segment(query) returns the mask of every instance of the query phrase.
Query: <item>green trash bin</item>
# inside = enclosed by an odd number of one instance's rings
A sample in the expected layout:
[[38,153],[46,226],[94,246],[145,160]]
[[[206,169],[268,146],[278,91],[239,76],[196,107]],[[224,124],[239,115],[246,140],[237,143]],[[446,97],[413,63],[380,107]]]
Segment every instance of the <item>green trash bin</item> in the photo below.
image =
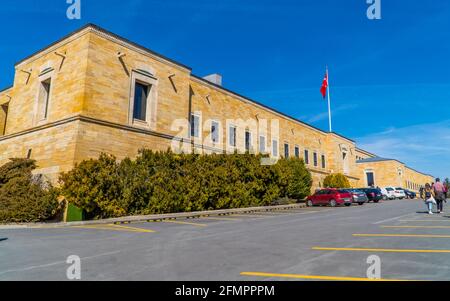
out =
[[79,208],[74,205],[70,203],[68,205],[67,213],[66,222],[74,222],[83,221],[84,219],[84,211],[80,208]]

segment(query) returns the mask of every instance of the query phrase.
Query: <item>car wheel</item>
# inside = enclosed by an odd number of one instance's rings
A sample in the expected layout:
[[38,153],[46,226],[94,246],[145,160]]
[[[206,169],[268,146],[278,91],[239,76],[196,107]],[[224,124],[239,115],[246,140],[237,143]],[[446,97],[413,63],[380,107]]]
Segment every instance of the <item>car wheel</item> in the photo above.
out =
[[345,206],[347,207],[349,207],[353,204],[349,203],[346,203]]
[[313,203],[311,200],[308,200],[307,203],[307,207],[313,207],[314,204]]
[[332,207],[336,207],[337,205],[336,200],[333,199],[329,201],[329,205]]
[[361,206],[365,204],[361,202],[357,204],[359,204]]
[[379,203],[379,200],[375,200],[374,203]]

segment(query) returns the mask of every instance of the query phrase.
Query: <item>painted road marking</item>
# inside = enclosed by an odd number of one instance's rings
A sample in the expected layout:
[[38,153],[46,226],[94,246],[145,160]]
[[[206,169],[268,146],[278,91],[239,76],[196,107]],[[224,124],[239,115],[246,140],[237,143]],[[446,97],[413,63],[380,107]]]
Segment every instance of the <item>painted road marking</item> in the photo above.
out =
[[207,227],[207,224],[194,223],[190,222],[186,222],[171,220],[164,220],[161,222],[167,223],[171,223],[183,225],[190,225],[200,227]]
[[400,222],[450,222],[450,220],[433,220],[429,219],[431,220],[400,220]]
[[108,225],[96,225],[76,226],[75,226],[71,228],[86,229],[95,229],[100,230],[129,232],[150,233],[155,233],[155,231],[147,229],[138,228],[121,226],[110,224],[106,224]]
[[408,216],[415,215],[415,213],[411,213],[409,214],[403,215],[396,217],[388,219],[387,219],[373,223],[375,225],[380,224],[391,221],[403,218]]
[[421,238],[450,238],[450,235],[431,235],[413,234],[353,234],[353,236],[358,237],[402,237]]
[[244,276],[262,277],[271,278],[278,278],[301,279],[318,280],[335,281],[379,281],[383,282],[390,281],[408,281],[406,280],[384,279],[372,279],[366,278],[350,277],[328,276],[301,275],[299,274],[276,274],[272,273],[252,272],[243,272],[239,275]]
[[416,250],[410,249],[412,250],[406,249],[377,249],[355,248],[332,248],[314,247],[313,250],[324,251],[346,251],[367,252],[380,252],[401,253],[450,253],[450,250]]
[[265,218],[269,217],[267,215],[263,215],[249,214],[232,214],[231,216],[243,217],[258,218]]
[[242,220],[237,218],[217,217],[201,217],[201,219],[213,220],[224,221],[240,221]]
[[403,228],[407,229],[411,228],[432,229],[450,229],[450,226],[381,226],[381,228]]

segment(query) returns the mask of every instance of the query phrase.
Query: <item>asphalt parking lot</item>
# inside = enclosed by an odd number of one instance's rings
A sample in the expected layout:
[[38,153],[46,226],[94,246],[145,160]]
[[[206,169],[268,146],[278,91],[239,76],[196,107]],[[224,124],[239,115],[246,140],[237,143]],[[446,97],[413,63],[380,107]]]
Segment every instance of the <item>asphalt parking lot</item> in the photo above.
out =
[[102,225],[47,229],[0,230],[0,280],[67,280],[66,271],[69,266],[66,261],[69,256],[74,255],[81,257],[81,280],[153,280],[200,281],[255,280],[359,280],[366,278],[368,266],[367,259],[370,255],[377,255],[381,260],[381,278],[388,280],[450,280],[450,218],[446,215],[426,215],[424,203],[418,200],[398,200],[374,204],[339,208],[317,207],[266,213],[232,215],[232,216],[121,225]]

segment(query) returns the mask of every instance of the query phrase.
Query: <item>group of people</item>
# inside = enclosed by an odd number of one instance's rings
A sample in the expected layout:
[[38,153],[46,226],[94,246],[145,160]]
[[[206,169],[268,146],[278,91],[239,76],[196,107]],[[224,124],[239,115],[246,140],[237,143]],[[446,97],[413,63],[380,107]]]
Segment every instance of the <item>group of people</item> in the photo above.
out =
[[442,183],[438,177],[435,182],[431,184],[427,183],[424,188],[421,189],[420,194],[421,198],[425,201],[428,209],[428,214],[433,214],[433,206],[436,205],[437,209],[437,213],[439,214],[443,213],[444,207],[444,202],[446,203],[447,196],[448,190],[446,186]]

